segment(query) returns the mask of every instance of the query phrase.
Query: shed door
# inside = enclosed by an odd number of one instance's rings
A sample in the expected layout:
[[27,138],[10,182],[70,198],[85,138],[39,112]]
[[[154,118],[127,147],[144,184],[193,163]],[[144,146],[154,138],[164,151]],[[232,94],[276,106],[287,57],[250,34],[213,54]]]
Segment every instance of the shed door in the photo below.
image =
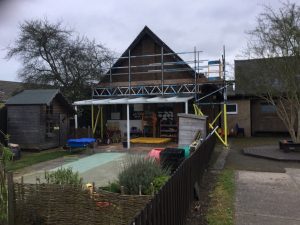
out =
[[60,114],[60,139],[59,144],[61,145],[65,145],[68,137],[68,125],[69,123],[68,118],[66,114]]

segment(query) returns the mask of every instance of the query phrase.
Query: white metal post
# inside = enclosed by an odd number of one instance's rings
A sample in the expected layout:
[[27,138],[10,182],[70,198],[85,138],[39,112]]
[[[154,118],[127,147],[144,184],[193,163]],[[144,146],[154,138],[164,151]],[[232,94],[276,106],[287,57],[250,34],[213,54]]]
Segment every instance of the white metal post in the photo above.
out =
[[164,50],[162,45],[161,50],[161,94],[164,95]]
[[75,120],[75,129],[78,129],[78,120],[77,111],[77,107],[75,104],[75,118],[74,116]]
[[130,113],[129,115],[130,111],[129,108],[129,104],[127,104],[127,148],[130,149],[130,115],[129,117]]
[[188,114],[188,101],[186,101],[185,104],[185,114]]

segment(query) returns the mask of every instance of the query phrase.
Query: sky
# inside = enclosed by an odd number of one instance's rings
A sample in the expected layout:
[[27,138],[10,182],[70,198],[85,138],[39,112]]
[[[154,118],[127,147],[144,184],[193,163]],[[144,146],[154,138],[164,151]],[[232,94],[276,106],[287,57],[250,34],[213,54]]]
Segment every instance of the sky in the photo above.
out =
[[202,51],[200,58],[212,60],[219,59],[222,54],[224,44],[226,49],[226,59],[229,76],[233,76],[232,68],[235,59],[243,59],[242,54],[247,42],[247,35],[245,31],[254,29],[258,14],[263,10],[263,5],[267,5],[276,9],[282,4],[278,0],[187,0],[183,1],[173,0],[79,0],[0,0],[0,80],[19,81],[17,74],[22,68],[21,62],[16,58],[8,60],[5,58],[8,46],[12,46],[19,33],[19,25],[26,20],[47,18],[47,20],[54,23],[61,21],[66,27],[71,28],[79,35],[83,35],[100,43],[120,55],[127,48],[142,29],[146,25],[172,49],[176,52],[193,51],[194,47]]

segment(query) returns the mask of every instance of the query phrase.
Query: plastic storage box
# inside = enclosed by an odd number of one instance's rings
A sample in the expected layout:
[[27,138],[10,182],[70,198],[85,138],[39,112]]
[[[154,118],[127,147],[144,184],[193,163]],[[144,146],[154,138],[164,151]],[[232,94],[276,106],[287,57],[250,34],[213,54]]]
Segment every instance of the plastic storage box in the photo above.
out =
[[163,168],[167,168],[171,170],[172,174],[175,171],[184,159],[185,157],[185,150],[181,148],[166,148],[166,149],[160,152],[160,161]]

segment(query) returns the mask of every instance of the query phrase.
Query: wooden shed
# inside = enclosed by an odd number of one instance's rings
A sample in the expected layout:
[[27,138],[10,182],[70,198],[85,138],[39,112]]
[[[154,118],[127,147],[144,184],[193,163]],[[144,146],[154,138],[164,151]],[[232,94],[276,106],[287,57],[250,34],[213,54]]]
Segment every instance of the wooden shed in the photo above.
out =
[[70,119],[73,115],[74,111],[72,106],[57,89],[38,89],[34,90],[26,90],[8,99],[6,103],[7,111],[7,130],[10,137],[10,141],[20,145],[22,149],[31,149],[42,150],[57,147],[65,144],[70,130]]

